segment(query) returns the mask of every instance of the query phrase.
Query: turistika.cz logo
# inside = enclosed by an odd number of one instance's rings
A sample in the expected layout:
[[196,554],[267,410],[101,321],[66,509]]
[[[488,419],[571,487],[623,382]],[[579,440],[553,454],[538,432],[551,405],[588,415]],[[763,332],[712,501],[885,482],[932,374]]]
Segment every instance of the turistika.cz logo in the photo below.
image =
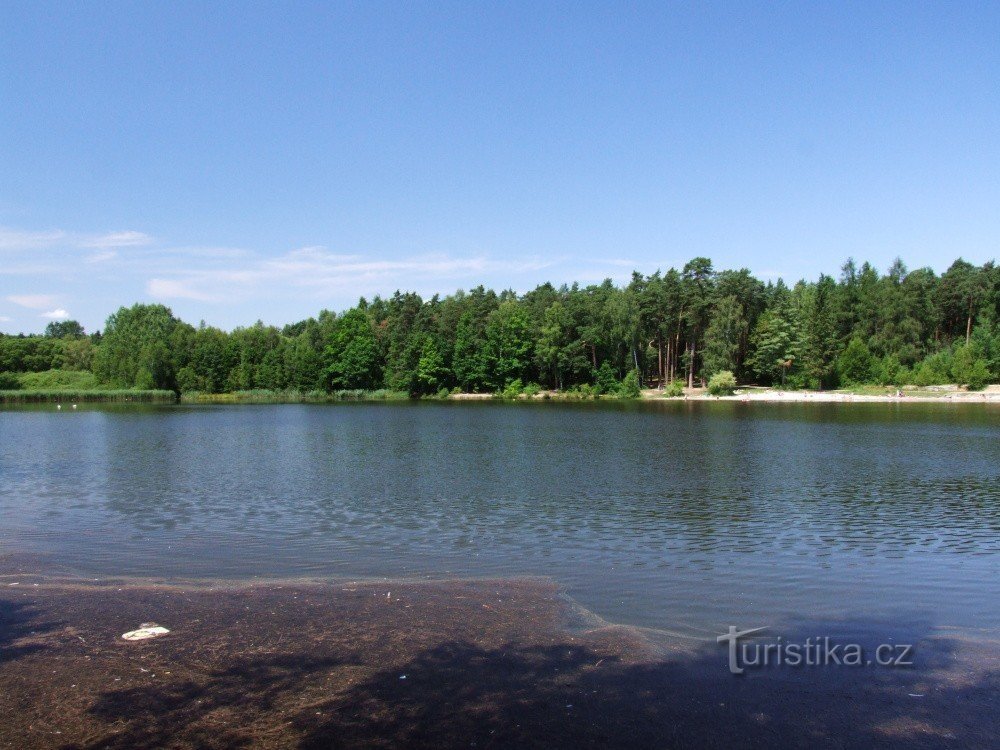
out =
[[717,636],[717,642],[728,644],[728,670],[735,675],[743,674],[747,668],[758,669],[770,667],[822,667],[833,666],[862,667],[870,666],[887,667],[912,667],[913,646],[909,644],[879,644],[874,651],[874,658],[867,655],[863,645],[855,643],[837,643],[827,636],[808,637],[804,642],[785,641],[780,637],[765,643],[748,640],[768,629],[763,627],[740,630],[734,626],[729,626],[728,633]]

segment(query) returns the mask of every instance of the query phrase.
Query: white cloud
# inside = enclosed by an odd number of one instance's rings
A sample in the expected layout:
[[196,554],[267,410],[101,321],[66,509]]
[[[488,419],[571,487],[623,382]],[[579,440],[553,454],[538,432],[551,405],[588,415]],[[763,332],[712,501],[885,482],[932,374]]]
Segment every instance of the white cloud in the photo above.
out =
[[38,317],[40,317],[52,320],[65,320],[69,318],[69,313],[64,309],[58,308],[51,311],[43,313]]
[[146,285],[148,295],[160,299],[187,299],[210,302],[219,301],[223,298],[199,289],[199,284],[206,280],[196,278],[190,281],[175,279],[167,279],[153,278]]
[[81,248],[96,248],[131,247],[149,245],[154,241],[150,235],[138,231],[128,230],[124,231],[111,232],[101,235],[82,238],[78,243]]
[[59,229],[40,231],[23,230],[0,226],[0,251],[31,251],[49,248],[66,250],[75,248],[90,249],[102,249],[145,246],[153,243],[154,239],[149,234],[133,230],[111,232],[100,234],[69,232]]
[[629,269],[637,268],[640,264],[633,260],[621,258],[600,258],[595,260],[596,263],[620,267],[631,268]]
[[91,263],[99,263],[114,259],[119,255],[115,250],[104,250],[99,252],[91,254],[86,258],[86,262]]
[[0,322],[9,322],[13,319],[12,318],[8,316],[0,316]]
[[371,259],[363,256],[332,253],[322,247],[312,246],[290,251],[276,258],[247,258],[241,266],[228,262],[224,268],[189,269],[171,276],[157,276],[147,283],[147,293],[161,299],[189,299],[205,301],[218,301],[257,292],[301,294],[304,289],[315,297],[346,292],[367,294],[399,288],[412,288],[417,281],[468,278],[477,282],[483,274],[497,271],[512,273],[525,272],[549,267],[554,263],[534,258],[498,261],[484,256],[456,257],[438,254],[391,260]]
[[0,250],[27,250],[47,247],[66,239],[66,233],[61,230],[37,231],[29,231],[0,227]]
[[33,295],[9,295],[6,299],[14,304],[31,309],[43,309],[51,306],[56,302],[56,297],[52,295],[39,294]]

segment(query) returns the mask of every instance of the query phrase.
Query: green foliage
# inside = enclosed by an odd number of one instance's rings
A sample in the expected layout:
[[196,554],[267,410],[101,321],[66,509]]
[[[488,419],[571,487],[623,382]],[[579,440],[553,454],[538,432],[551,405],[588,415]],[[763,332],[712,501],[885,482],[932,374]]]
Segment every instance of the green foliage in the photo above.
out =
[[4,372],[0,372],[0,390],[21,390],[21,381],[19,377],[16,373]]
[[92,370],[95,347],[89,338],[77,338],[75,339],[67,339],[62,342],[62,368],[70,370]]
[[206,390],[204,379],[199,376],[192,366],[186,366],[177,371],[176,379],[178,390],[183,394]]
[[602,395],[615,392],[618,388],[619,384],[610,362],[604,361],[594,375],[594,388],[597,393]]
[[735,391],[737,386],[737,382],[734,374],[730,371],[721,371],[712,376],[708,383],[708,392],[712,395],[718,396],[727,395],[732,395]]
[[862,340],[856,337],[852,339],[838,359],[837,370],[842,383],[848,386],[873,382],[878,373],[877,365],[871,352]]
[[778,290],[773,308],[767,311],[760,317],[752,338],[752,342],[755,352],[750,361],[753,371],[760,377],[770,382],[780,382],[784,384],[790,371],[801,358],[801,343],[798,322],[793,312],[789,293],[783,287]]
[[254,393],[256,398],[287,400],[320,391],[326,400],[338,393],[390,392],[429,396],[445,391],[502,393],[517,381],[552,388],[559,399],[632,394],[645,382],[681,384],[729,370],[740,381],[803,388],[835,387],[839,379],[855,388],[869,384],[979,384],[1000,381],[1000,269],[992,262],[977,267],[958,259],[940,278],[928,267],[911,271],[898,259],[883,275],[869,264],[845,263],[839,281],[824,275],[814,282],[764,284],[745,270],[716,272],[707,258],[695,258],[682,268],[645,276],[635,272],[625,288],[608,281],[586,286],[541,285],[522,295],[478,288],[428,300],[404,291],[360,302],[340,315],[323,309],[317,316],[278,328],[259,322],[227,332],[201,324],[197,328],[179,321],[161,304],[118,309],[108,320],[104,335],[88,336],[72,321],[49,325],[44,336],[0,336],[0,372],[21,374],[54,370],[94,374],[97,381],[122,388],[175,389],[198,399],[223,392]]
[[888,354],[875,364],[874,369],[874,374],[875,378],[880,385],[902,385],[906,380],[907,372],[900,362],[897,356],[893,354]]
[[83,337],[85,334],[83,326],[78,322],[74,320],[68,320],[64,321],[52,321],[46,327],[44,335],[49,338]]
[[63,352],[66,342],[62,340],[37,336],[0,336],[0,371],[19,372],[36,372],[62,367]]
[[991,382],[992,376],[985,359],[976,359],[972,364],[965,374],[964,382],[970,390],[981,390]]
[[101,344],[94,359],[94,371],[100,380],[125,387],[171,389],[175,386],[175,371],[168,343],[179,322],[166,307],[159,305],[147,305],[137,304],[130,308],[121,308],[109,317],[106,323]]
[[620,398],[635,399],[641,397],[641,387],[639,382],[638,373],[633,369],[628,372],[625,377],[619,385],[617,389],[617,394]]
[[523,387],[522,392],[524,395],[530,398],[536,396],[540,393],[542,389],[540,385],[536,383],[529,383]]
[[362,310],[356,308],[347,312],[338,320],[324,352],[327,374],[332,389],[373,389],[379,385],[380,366],[376,340],[370,320]]
[[516,378],[507,383],[500,393],[500,397],[504,399],[516,399],[523,393],[523,385],[520,379]]
[[970,390],[981,390],[990,382],[991,374],[986,360],[980,356],[979,348],[973,343],[956,346],[953,353],[951,368],[953,379],[956,383],[967,385]]
[[676,398],[684,395],[684,384],[679,380],[675,380],[667,384],[664,390],[664,395],[669,398]]
[[941,352],[927,356],[914,370],[912,380],[915,385],[922,386],[939,385],[951,383],[952,356],[950,351],[946,350]]
[[487,387],[488,380],[486,350],[485,323],[480,324],[471,310],[462,315],[457,325],[454,352],[453,369],[460,388],[467,392],[475,392]]
[[86,390],[56,389],[58,390],[30,390],[0,391],[0,403],[46,403],[99,402],[130,403],[148,403],[152,402],[167,403],[176,401],[177,396],[173,390],[100,389]]
[[444,360],[432,338],[428,336],[425,341],[417,367],[416,379],[419,393],[429,393],[439,390],[446,381],[448,373]]
[[24,373],[20,375],[20,389],[25,390],[51,391],[60,390],[82,391],[99,389],[100,386],[97,379],[93,373],[89,372],[62,370],[55,369],[42,372]]
[[182,402],[223,404],[232,403],[256,404],[299,403],[325,403],[349,401],[390,401],[407,400],[411,396],[407,393],[384,389],[370,390],[340,390],[336,391],[314,390],[306,392],[295,390],[281,390],[255,389],[253,390],[214,394],[194,392],[182,395]]
[[740,365],[748,334],[748,325],[742,305],[733,294],[718,301],[705,334],[705,344],[703,357],[705,373],[709,375],[723,371],[731,371],[737,369]]
[[486,328],[486,349],[488,356],[489,377],[492,386],[503,389],[514,380],[520,381],[529,367],[533,345],[530,329],[530,320],[526,310],[513,300],[504,301],[490,316]]

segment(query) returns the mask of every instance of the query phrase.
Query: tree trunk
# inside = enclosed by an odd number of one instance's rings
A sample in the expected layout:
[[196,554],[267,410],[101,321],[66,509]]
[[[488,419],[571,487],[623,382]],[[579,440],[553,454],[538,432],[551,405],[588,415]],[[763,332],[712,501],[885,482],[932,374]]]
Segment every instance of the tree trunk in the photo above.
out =
[[971,312],[967,319],[966,342],[966,346],[968,346],[970,342],[972,322],[972,317]]
[[688,388],[694,388],[694,357],[695,347],[693,341],[688,347],[689,355],[688,378]]
[[658,357],[658,379],[660,388],[663,388],[665,377],[663,343],[662,336],[658,335],[657,339]]

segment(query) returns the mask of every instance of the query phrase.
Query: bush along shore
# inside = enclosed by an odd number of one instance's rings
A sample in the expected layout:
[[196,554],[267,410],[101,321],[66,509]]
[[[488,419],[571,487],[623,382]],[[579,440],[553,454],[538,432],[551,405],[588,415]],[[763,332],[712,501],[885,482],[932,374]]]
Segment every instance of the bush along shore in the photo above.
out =
[[377,401],[393,401],[408,400],[411,396],[405,392],[385,390],[342,390],[330,392],[315,390],[304,392],[296,390],[282,390],[278,391],[263,389],[222,393],[212,393],[190,392],[180,395],[180,403],[197,404],[272,404],[295,403],[319,403]]

